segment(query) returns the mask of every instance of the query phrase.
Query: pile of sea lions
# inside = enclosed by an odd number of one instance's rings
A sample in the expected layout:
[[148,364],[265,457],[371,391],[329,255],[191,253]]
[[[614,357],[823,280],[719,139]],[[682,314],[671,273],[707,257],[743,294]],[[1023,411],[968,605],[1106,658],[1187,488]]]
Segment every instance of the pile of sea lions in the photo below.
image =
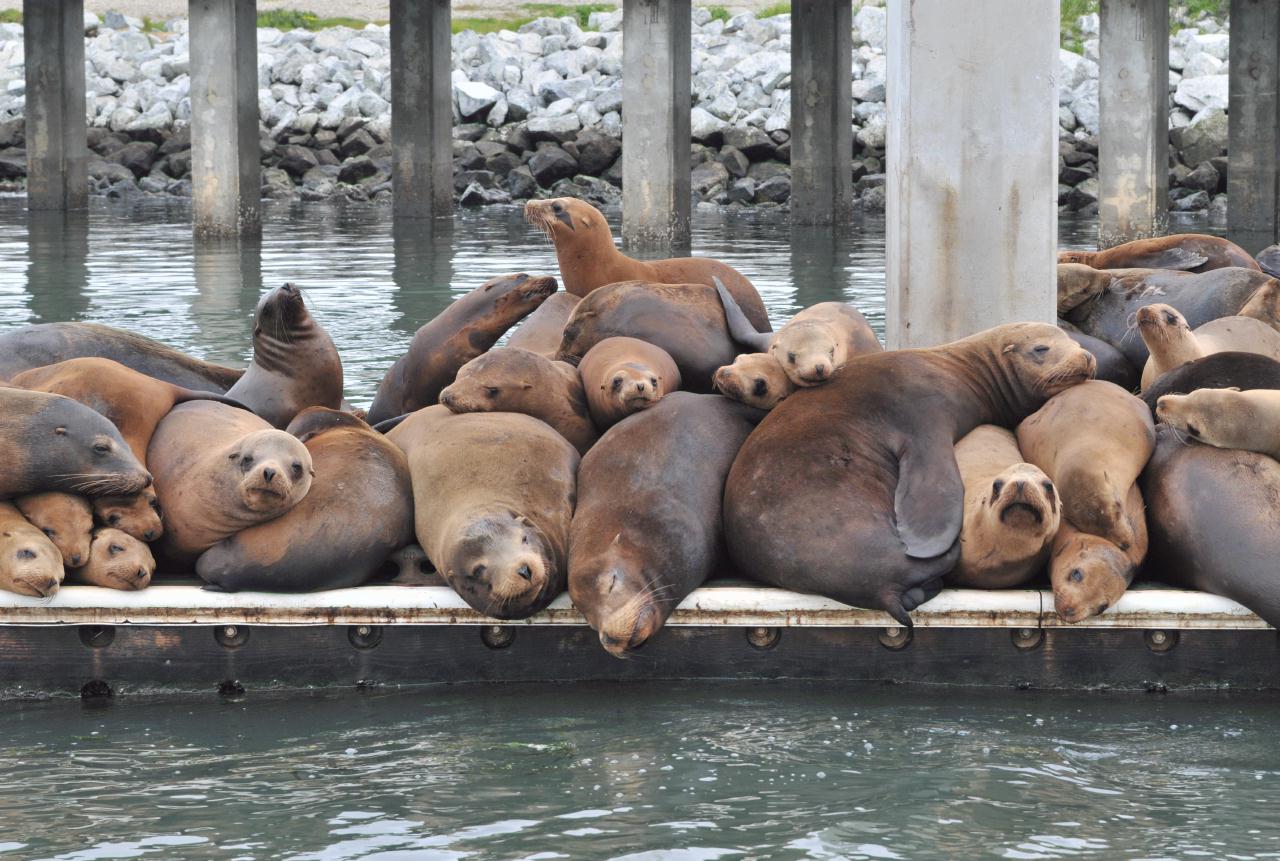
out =
[[209,364],[136,334],[87,323],[35,324],[0,335],[0,454],[0,588],[47,598],[65,581],[127,590],[145,588],[156,574],[194,573],[212,590],[302,591],[357,586],[385,576],[408,585],[444,581],[478,612],[500,619],[527,618],[567,590],[608,651],[622,656],[652,639],[684,597],[712,577],[738,576],[884,611],[901,623],[946,585],[995,589],[1051,583],[1058,615],[1074,623],[1111,608],[1138,575],[1234,597],[1275,625],[1280,611],[1280,282],[1235,244],[1191,234],[1134,242],[1101,253],[1063,252],[1058,270],[1059,325],[1011,322],[937,348],[885,351],[862,313],[839,301],[807,307],[774,332],[758,292],[740,272],[709,258],[637,261],[618,252],[603,215],[581,200],[530,201],[525,216],[555,244],[561,278],[515,273],[493,279],[458,299],[418,330],[404,355],[387,370],[366,413],[344,402],[342,359],[295,285],[268,291],[255,311],[252,364],[244,371]]

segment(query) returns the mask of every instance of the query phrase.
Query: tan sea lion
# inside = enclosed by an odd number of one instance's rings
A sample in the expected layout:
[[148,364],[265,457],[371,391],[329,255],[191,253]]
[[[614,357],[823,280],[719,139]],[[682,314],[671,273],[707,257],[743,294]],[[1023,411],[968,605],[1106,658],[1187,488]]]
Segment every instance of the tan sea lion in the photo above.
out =
[[405,355],[398,359],[384,375],[366,417],[371,425],[438,403],[439,392],[452,381],[462,366],[491,347],[508,329],[542,304],[558,287],[553,277],[515,273],[494,278],[452,302],[448,307],[416,332]]
[[94,532],[89,562],[82,568],[72,572],[70,576],[74,582],[126,591],[139,590],[148,587],[156,567],[155,559],[146,544],[118,529],[102,528]]
[[59,551],[66,568],[77,568],[88,563],[94,525],[93,514],[89,501],[81,496],[57,492],[47,492],[18,497],[13,502],[26,519],[52,541]]
[[980,425],[955,444],[955,456],[964,485],[964,521],[960,536],[960,557],[955,569],[945,577],[949,585],[977,588],[1010,588],[1026,582],[1042,571],[1060,523],[1060,510],[1055,487],[1042,470],[1024,461],[1011,431],[992,425]]
[[1264,389],[1280,389],[1280,362],[1258,354],[1228,351],[1211,355],[1180,366],[1161,376],[1149,387],[1142,392],[1142,399],[1154,413],[1161,397],[1171,394],[1185,394],[1201,389],[1239,388],[1243,390]]
[[1179,433],[1198,442],[1215,447],[1256,452],[1280,459],[1280,391],[1269,389],[1242,391],[1236,388],[1202,388],[1188,394],[1163,396],[1156,402],[1156,418]]
[[638,339],[625,337],[611,337],[598,342],[583,356],[578,369],[592,420],[603,431],[634,412],[650,408],[668,394],[679,389],[681,384],[680,372],[671,356],[660,347]]
[[581,298],[566,292],[555,292],[517,325],[510,333],[506,346],[528,350],[553,360],[558,352],[563,335],[563,327]]
[[354,415],[321,407],[309,407],[298,414],[287,430],[305,445],[316,474],[304,498],[283,515],[247,528],[216,543],[201,555],[195,567],[199,578],[220,590],[305,591],[354,587],[365,583],[394,552],[414,540],[412,493],[407,461],[401,450]]
[[1062,316],[1086,301],[1100,295],[1116,281],[1115,273],[1105,270],[1096,269],[1082,263],[1059,263],[1056,268],[1057,276],[1057,315]]
[[1192,331],[1183,315],[1169,305],[1157,304],[1139,308],[1136,317],[1138,330],[1151,355],[1143,369],[1141,384],[1144,390],[1162,375],[1179,366],[1211,354],[1230,351],[1255,353],[1280,361],[1280,332],[1258,319],[1239,315],[1224,317],[1210,321]]
[[1055,394],[1092,376],[1095,360],[1056,326],[1022,322],[1000,326],[944,346],[857,355],[825,385],[799,390],[772,410],[743,445],[726,482],[724,518],[728,552],[738,569],[754,579],[784,588],[818,593],[857,606],[883,609],[901,624],[910,625],[909,611],[935,594],[958,558],[965,489],[954,456],[954,443],[981,423],[1013,426]]
[[454,381],[440,393],[440,403],[456,413],[483,412],[509,412],[526,414],[546,422],[569,441],[581,453],[585,453],[598,438],[597,429],[588,410],[588,402],[578,370],[572,366],[523,349],[508,347],[494,348],[472,360],[460,369]]
[[313,405],[338,409],[342,407],[343,375],[341,360],[329,334],[309,313],[301,290],[289,282],[263,295],[256,309],[253,333],[253,360],[244,374],[227,392],[228,397],[240,402],[277,428],[283,428],[302,410]]
[[1125,510],[1126,497],[1154,449],[1154,427],[1149,410],[1141,400],[1109,382],[1094,380],[1066,390],[1050,399],[1042,408],[1018,425],[1016,433],[1018,445],[1025,460],[1041,468],[1054,483],[1061,501],[1063,517],[1080,530],[1104,538],[1128,552],[1140,539]]
[[673,285],[698,284],[713,287],[715,278],[719,278],[734,297],[756,330],[769,331],[771,327],[763,302],[751,282],[738,271],[720,261],[708,258],[680,258],[646,261],[636,260],[626,256],[616,248],[608,223],[600,211],[587,202],[571,198],[531,200],[525,206],[526,221],[546,234],[555,246],[563,283],[568,293],[582,297],[605,285],[625,281],[643,281]]
[[1148,268],[1203,272],[1226,267],[1260,269],[1257,262],[1241,247],[1223,238],[1200,234],[1176,234],[1167,236],[1136,240],[1099,251],[1059,251],[1058,263],[1081,263],[1099,269]]
[[510,413],[452,413],[444,406],[434,406],[413,413],[387,435],[408,457],[414,493],[416,536],[434,566],[469,605],[481,613],[497,618],[524,618],[542,609],[565,588],[569,528],[576,499],[577,450],[547,424],[529,416]]
[[728,398],[759,409],[770,410],[796,390],[795,384],[791,381],[774,355],[764,352],[739,354],[731,364],[717,369],[713,377],[714,388]]
[[1125,515],[1136,538],[1128,550],[1122,550],[1107,539],[1078,530],[1067,518],[1063,519],[1052,549],[1049,570],[1056,611],[1065,622],[1074,623],[1101,613],[1116,603],[1132,582],[1146,555],[1148,547],[1148,536],[1142,496],[1138,485],[1133,485],[1125,496]]
[[273,428],[263,419],[250,412],[214,402],[198,401],[177,405],[157,426],[147,453],[154,472],[156,490],[166,518],[165,553],[179,563],[191,561],[214,544],[249,527],[282,515],[307,496],[314,473],[311,456],[302,442],[286,432]]
[[13,503],[0,502],[0,589],[31,597],[46,598],[55,594],[64,578],[63,560],[55,545],[37,528],[29,523]]
[[92,513],[96,522],[107,527],[120,529],[139,541],[153,542],[163,534],[163,519],[159,501],[152,487],[142,493],[131,496],[105,496],[92,500]]

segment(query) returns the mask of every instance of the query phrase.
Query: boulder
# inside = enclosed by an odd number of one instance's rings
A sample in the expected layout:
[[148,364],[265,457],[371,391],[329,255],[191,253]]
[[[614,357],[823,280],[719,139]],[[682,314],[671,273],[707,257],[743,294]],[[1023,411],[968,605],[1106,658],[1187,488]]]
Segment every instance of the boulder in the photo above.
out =
[[573,153],[577,160],[581,172],[591,176],[599,176],[616,160],[621,150],[621,142],[594,129],[588,128],[579,133],[574,144],[577,153]]
[[776,148],[773,142],[763,130],[750,126],[730,126],[723,131],[723,145],[735,148],[753,162],[763,161],[773,158]]
[[1228,141],[1228,117],[1222,109],[1210,108],[1197,114],[1187,126],[1174,130],[1171,134],[1171,140],[1184,162],[1189,165],[1195,165],[1221,155],[1225,151]]
[[482,82],[465,81],[459,83],[455,83],[453,88],[459,114],[466,120],[481,115],[496,102],[501,95],[499,91]]
[[157,157],[157,145],[151,142],[139,141],[133,141],[122,147],[113,157],[120,164],[129,169],[135,178],[139,178],[150,173],[151,168]]
[[1198,112],[1207,108],[1226,110],[1228,106],[1228,74],[1217,74],[1196,78],[1183,78],[1178,84],[1174,96],[1175,102],[1193,112]]
[[278,149],[280,159],[277,166],[293,177],[300,177],[318,164],[316,155],[308,147],[296,145],[287,145]]
[[354,184],[374,175],[378,172],[378,168],[366,154],[347,159],[342,165],[337,178],[341,183]]
[[788,177],[780,176],[775,176],[757,185],[755,193],[755,201],[759,203],[766,202],[780,204],[788,200],[791,193],[791,182]]
[[536,196],[540,190],[537,182],[527,166],[522,165],[510,171],[506,178],[506,187],[513,198],[528,199]]
[[541,186],[550,187],[555,181],[572,176],[578,172],[578,162],[560,147],[553,144],[543,143],[528,161],[528,169]]
[[1205,192],[1211,195],[1218,191],[1221,179],[1217,171],[1209,161],[1202,161],[1181,181],[1183,187]]

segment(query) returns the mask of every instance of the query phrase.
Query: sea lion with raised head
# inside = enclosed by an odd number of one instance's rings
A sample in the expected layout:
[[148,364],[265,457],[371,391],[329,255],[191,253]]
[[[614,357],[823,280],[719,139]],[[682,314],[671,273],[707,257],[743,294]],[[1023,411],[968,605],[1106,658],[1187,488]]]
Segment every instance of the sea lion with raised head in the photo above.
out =
[[796,390],[796,386],[786,374],[778,360],[770,353],[744,353],[736,357],[732,364],[717,369],[713,377],[713,383],[716,390],[728,398],[762,410],[770,410]]
[[553,360],[559,349],[565,324],[580,300],[578,296],[564,292],[555,292],[517,325],[510,333],[506,346],[527,350]]
[[1262,389],[1280,389],[1280,362],[1258,354],[1232,351],[1225,351],[1194,360],[1171,370],[1157,378],[1141,395],[1145,403],[1154,412],[1160,397],[1170,394],[1186,394],[1201,389],[1236,388],[1243,390]]
[[375,424],[437,403],[441,390],[452,382],[461,367],[493,346],[508,329],[540,306],[558,287],[553,277],[515,273],[494,278],[455,300],[439,314],[416,332],[406,353],[386,372],[368,412],[368,423]]
[[1280,332],[1256,318],[1235,315],[1212,320],[1192,330],[1183,315],[1169,305],[1157,304],[1140,308],[1136,315],[1138,331],[1151,354],[1142,372],[1141,384],[1144,390],[1162,375],[1179,366],[1218,352],[1252,352],[1280,361]]
[[64,577],[63,560],[56,546],[41,531],[26,520],[16,506],[8,502],[0,502],[0,589],[31,597],[48,598],[56,593]]
[[1125,513],[1135,538],[1128,550],[1122,550],[1107,539],[1078,530],[1068,519],[1063,519],[1053,544],[1049,568],[1055,610],[1064,621],[1073,624],[1102,613],[1117,602],[1132,582],[1146,555],[1148,548],[1148,536],[1142,496],[1138,485],[1133,485],[1125,497]]
[[88,563],[94,525],[93,514],[89,501],[84,497],[72,494],[56,492],[45,492],[18,497],[13,502],[26,519],[52,541],[59,551],[66,568],[77,568]]
[[657,404],[665,396],[681,387],[680,372],[670,354],[658,346],[635,338],[613,337],[598,342],[584,355],[578,368],[591,418],[602,432],[629,415]]
[[742,447],[727,480],[725,498],[726,541],[731,559],[744,574],[771,585],[821,594],[857,606],[883,609],[903,625],[910,625],[909,611],[935,594],[958,558],[965,488],[954,455],[954,443],[980,424],[1015,425],[1054,395],[1093,376],[1094,358],[1055,326],[1033,323],[1005,324],[944,346],[854,356],[826,385],[799,390],[772,410]]
[[1260,269],[1257,262],[1241,247],[1222,237],[1189,233],[1135,240],[1100,251],[1059,251],[1057,263],[1080,263],[1100,269],[1149,268],[1201,272],[1228,267]]
[[71,572],[70,576],[73,582],[126,591],[135,591],[148,587],[156,567],[154,556],[146,544],[118,529],[103,528],[94,531],[88,563],[82,568]]

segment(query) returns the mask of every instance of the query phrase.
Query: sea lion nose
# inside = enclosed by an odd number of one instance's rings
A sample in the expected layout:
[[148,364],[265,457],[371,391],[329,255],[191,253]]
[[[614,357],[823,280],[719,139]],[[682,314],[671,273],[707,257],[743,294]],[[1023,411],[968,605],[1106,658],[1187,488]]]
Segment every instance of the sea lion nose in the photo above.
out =
[[157,537],[155,529],[148,529],[143,533],[143,537],[144,541],[149,542],[153,541]]
[[71,567],[77,567],[81,566],[83,558],[81,554],[75,554],[71,556]]
[[813,372],[817,379],[822,380],[826,378],[828,371],[825,365],[816,365]]
[[527,581],[531,581],[533,575],[532,570],[528,564],[523,564],[518,567],[516,572],[519,576]]
[[135,580],[142,581],[147,575],[145,569],[140,568],[134,573]]
[[268,483],[272,482],[274,478],[277,474],[277,470],[271,467],[265,467],[262,473],[264,478]]
[[648,387],[646,383],[642,381],[639,381],[634,384],[634,389],[637,394],[645,394]]
[[145,472],[142,486],[144,490],[145,489],[151,487],[153,483],[153,477],[149,472]]

